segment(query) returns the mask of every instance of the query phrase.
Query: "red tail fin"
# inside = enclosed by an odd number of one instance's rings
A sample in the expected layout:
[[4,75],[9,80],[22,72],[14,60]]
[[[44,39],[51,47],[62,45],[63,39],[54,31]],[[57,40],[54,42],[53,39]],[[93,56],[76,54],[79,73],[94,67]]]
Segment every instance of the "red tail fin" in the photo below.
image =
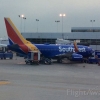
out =
[[23,51],[27,53],[29,51],[39,51],[37,47],[30,42],[25,39],[18,30],[10,19],[11,18],[4,18],[6,26],[8,37],[10,41],[14,44],[18,44]]

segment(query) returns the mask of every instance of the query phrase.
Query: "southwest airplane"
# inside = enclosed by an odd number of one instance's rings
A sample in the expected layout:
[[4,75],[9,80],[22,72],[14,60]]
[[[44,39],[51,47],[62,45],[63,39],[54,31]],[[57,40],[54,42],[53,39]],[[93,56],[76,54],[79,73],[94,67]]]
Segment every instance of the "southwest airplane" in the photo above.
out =
[[93,51],[92,48],[88,47],[89,46],[77,45],[75,41],[73,44],[74,45],[67,45],[51,44],[33,44],[25,39],[18,30],[10,19],[11,18],[4,18],[6,26],[6,28],[8,36],[9,41],[9,45],[6,46],[11,50],[22,54],[27,55],[28,52],[31,51],[36,51],[41,53],[41,59],[42,57],[46,59],[48,58],[51,62],[51,59],[57,59],[58,63],[59,62],[64,58],[68,58],[70,60],[75,59],[79,59],[84,57],[88,57],[92,55]]

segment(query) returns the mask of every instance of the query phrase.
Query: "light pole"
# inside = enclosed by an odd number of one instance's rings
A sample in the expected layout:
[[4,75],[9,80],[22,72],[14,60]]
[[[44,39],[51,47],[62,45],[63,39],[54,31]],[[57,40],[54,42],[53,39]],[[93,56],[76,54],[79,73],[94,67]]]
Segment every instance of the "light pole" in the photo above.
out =
[[95,20],[90,20],[90,21],[92,24],[92,29],[93,27],[93,22],[94,24]]
[[[94,20],[90,20],[90,21],[92,24],[92,31],[94,32],[93,26],[94,28],[93,23],[96,21]],[[97,49],[97,32],[96,34],[96,51]]]
[[58,20],[54,21],[57,23],[57,34],[58,32],[58,22],[61,22]]
[[25,32],[25,23],[26,17],[23,17],[24,21],[24,34]]
[[64,40],[63,28],[63,17],[67,16],[65,14],[61,14],[58,16],[62,17],[62,37]]
[[22,20],[24,17],[23,13],[22,15],[18,15],[21,19],[21,23],[20,27],[21,29],[20,30],[22,34]]
[[36,19],[37,23],[37,34],[38,32],[38,25],[39,19]]

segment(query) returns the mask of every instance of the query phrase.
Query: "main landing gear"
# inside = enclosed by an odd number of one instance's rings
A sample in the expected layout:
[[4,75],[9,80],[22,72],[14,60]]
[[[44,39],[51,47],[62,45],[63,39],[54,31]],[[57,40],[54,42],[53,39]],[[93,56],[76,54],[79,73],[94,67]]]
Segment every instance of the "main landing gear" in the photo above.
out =
[[46,64],[50,65],[52,62],[50,58],[41,57],[40,63],[45,64]]
[[62,59],[60,58],[58,58],[57,61],[58,63],[62,63]]

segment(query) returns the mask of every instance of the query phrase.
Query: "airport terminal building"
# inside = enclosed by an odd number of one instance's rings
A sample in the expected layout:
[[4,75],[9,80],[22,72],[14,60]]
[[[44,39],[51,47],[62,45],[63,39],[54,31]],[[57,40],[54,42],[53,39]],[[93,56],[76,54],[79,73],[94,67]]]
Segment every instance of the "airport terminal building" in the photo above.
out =
[[28,40],[34,43],[52,43],[52,44],[56,42],[54,41],[58,38],[62,39],[60,38],[62,38],[70,40],[77,40],[81,42],[78,44],[88,45],[92,46],[95,50],[100,50],[100,27],[72,27],[71,30],[71,32],[67,33],[68,32],[64,33],[50,33],[46,32],[48,33],[44,32],[46,33],[40,32],[30,33],[26,32],[28,33],[22,33],[23,36]]

